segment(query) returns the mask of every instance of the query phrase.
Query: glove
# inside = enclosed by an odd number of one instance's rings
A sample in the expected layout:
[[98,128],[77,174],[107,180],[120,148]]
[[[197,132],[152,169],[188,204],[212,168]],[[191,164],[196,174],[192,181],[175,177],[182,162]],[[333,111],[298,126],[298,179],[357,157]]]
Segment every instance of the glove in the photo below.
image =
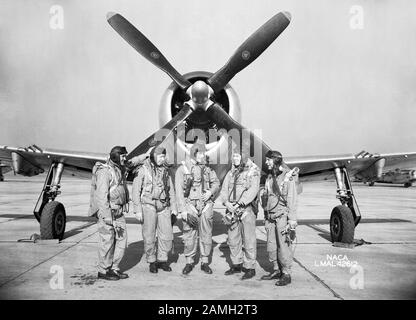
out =
[[124,234],[124,230],[123,225],[122,225],[116,221],[114,221],[113,224],[115,232],[115,236],[117,240],[122,239]]
[[210,199],[212,195],[211,190],[210,192],[209,190],[205,192],[202,197],[203,201],[205,201],[205,202],[209,200]]
[[138,220],[139,224],[142,224],[143,222],[143,213],[141,212],[136,212],[138,213],[134,213],[135,218]]
[[188,213],[187,215],[187,219],[186,220],[189,225],[193,228],[196,229],[198,226],[198,218],[193,215]]
[[289,229],[295,229],[297,226],[297,221],[295,220],[288,220],[288,223]]
[[231,225],[233,223],[232,218],[230,214],[225,214],[224,216],[223,214],[222,221],[225,225]]
[[104,223],[107,225],[113,226],[113,221],[111,217],[105,217],[107,218],[103,218]]
[[225,205],[227,209],[230,213],[234,213],[236,209],[236,207],[234,207],[234,205],[229,202],[228,202],[226,203],[225,204]]
[[177,216],[176,215],[172,213],[171,216],[171,222],[172,226],[176,223],[177,219]]
[[294,240],[295,242],[296,236],[296,231],[295,229],[297,225],[297,222],[293,220],[288,220],[288,224],[287,224],[285,232],[286,233],[286,237],[288,244],[293,243]]
[[146,154],[142,154],[135,157],[134,157],[127,161],[127,167],[131,168],[143,163],[147,158],[148,156]]

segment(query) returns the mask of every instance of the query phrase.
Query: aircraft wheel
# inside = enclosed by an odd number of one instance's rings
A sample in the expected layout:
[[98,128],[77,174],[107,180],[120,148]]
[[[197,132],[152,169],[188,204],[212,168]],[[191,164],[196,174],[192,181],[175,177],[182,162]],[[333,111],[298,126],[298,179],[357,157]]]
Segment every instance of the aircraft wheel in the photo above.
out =
[[330,220],[330,228],[331,238],[332,242],[353,243],[354,238],[355,226],[353,216],[351,210],[347,207],[343,205],[340,205],[332,209]]
[[369,186],[374,186],[375,182],[371,182],[370,181]]
[[412,183],[408,182],[407,181],[404,185],[405,188],[408,188],[412,186]]
[[40,221],[40,227],[41,239],[57,239],[62,240],[65,231],[66,221],[66,214],[65,209],[62,203],[56,201],[52,201],[46,204],[41,214]]

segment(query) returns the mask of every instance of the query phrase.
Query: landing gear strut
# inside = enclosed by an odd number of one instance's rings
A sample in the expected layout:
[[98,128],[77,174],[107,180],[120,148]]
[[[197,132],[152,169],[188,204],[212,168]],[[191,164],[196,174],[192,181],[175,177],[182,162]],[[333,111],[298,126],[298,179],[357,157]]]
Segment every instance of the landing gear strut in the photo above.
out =
[[353,243],[355,228],[361,220],[361,214],[353,192],[351,182],[347,171],[345,167],[342,168],[336,168],[334,170],[337,186],[337,198],[340,200],[341,204],[334,208],[331,213],[330,222],[330,230],[332,242]]
[[40,225],[41,239],[57,239],[62,240],[65,231],[66,221],[66,214],[65,209],[62,203],[55,201],[55,199],[61,192],[59,191],[61,179],[64,167],[63,163],[52,163],[48,171],[43,188],[34,210],[34,214]]

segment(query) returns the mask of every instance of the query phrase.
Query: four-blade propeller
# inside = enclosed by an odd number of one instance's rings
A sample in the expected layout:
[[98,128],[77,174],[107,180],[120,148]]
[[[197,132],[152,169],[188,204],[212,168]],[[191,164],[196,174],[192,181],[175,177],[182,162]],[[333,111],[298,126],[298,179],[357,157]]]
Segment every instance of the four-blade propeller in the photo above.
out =
[[[267,49],[271,44],[286,28],[289,24],[291,19],[290,13],[286,12],[279,12],[253,33],[234,53],[225,65],[221,68],[208,79],[207,83],[212,89],[216,93],[222,90],[235,75],[249,65]],[[168,61],[152,42],[148,39],[127,20],[119,14],[115,13],[108,13],[107,18],[108,22],[115,30],[124,39],[137,51],[145,58],[169,75],[178,86],[184,91],[193,85],[179,73]],[[130,153],[128,158],[131,158],[147,151],[149,147],[156,138],[159,131],[165,133],[168,131],[173,132],[178,125],[189,117],[194,111],[186,104],[177,115],[157,132],[148,138]],[[218,128],[222,128],[227,130],[234,129],[243,130],[245,128],[233,119],[216,103],[206,109],[206,115],[215,123]],[[270,148],[250,131],[250,136],[254,137],[254,143],[262,143],[263,154]]]

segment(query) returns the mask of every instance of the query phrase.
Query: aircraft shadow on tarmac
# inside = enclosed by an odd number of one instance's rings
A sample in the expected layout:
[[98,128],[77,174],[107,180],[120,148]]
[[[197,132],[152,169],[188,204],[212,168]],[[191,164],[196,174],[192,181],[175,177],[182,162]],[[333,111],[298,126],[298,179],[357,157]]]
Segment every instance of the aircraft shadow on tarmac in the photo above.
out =
[[[120,269],[123,271],[127,271],[137,265],[143,257],[144,253],[144,245],[142,240],[128,244],[124,257],[120,264]],[[184,244],[181,236],[183,228],[182,222],[178,219],[177,226],[182,231],[174,233],[174,242],[173,249],[169,254],[168,260],[169,264],[173,263],[177,263],[180,255],[184,254]],[[257,261],[261,268],[268,272],[272,272],[272,266],[268,259],[268,255],[266,249],[266,242],[257,238]],[[213,238],[219,235],[227,234],[227,227],[222,222],[222,215],[218,212],[214,210],[213,223],[215,226],[213,229]],[[219,250],[223,253],[220,257],[225,259],[230,267],[232,263],[230,256],[230,250],[226,241],[219,243],[213,240],[212,249],[219,245]],[[196,266],[199,262],[200,257],[199,250],[199,245],[194,263]],[[256,226],[263,225],[263,221],[257,220]],[[212,253],[209,258],[209,263],[212,263]]]
[[[144,246],[143,241],[138,241],[129,244],[120,265],[121,270],[126,271],[137,265],[142,259],[144,252]],[[182,234],[183,226],[181,220],[179,219],[176,224],[181,231],[174,233],[174,242],[173,249],[169,254],[168,260],[169,264],[178,262],[179,256],[184,253],[184,244],[182,238]],[[273,267],[272,266],[268,259],[267,246],[267,242],[257,238],[257,262],[262,269],[267,272],[272,272]],[[331,242],[331,237],[329,232],[317,226],[318,225],[328,225],[328,219],[306,219],[297,221],[299,225],[306,225],[320,233],[317,234],[329,242]],[[213,231],[213,238],[219,235],[227,234],[227,227],[222,222],[222,215],[218,212],[214,210],[213,222],[214,226]],[[219,243],[213,239],[212,248],[219,246],[219,250],[223,253],[220,257],[225,259],[228,265],[231,266],[232,264],[229,247],[226,241]],[[361,223],[401,223],[406,222],[411,223],[411,220],[397,219],[379,219],[362,219]],[[200,256],[199,253],[199,245],[194,264],[198,265]],[[135,224],[139,223],[133,218],[127,218],[127,223]],[[256,220],[256,226],[264,226],[264,220]],[[210,255],[209,262],[210,264],[212,261],[212,255]]]
[[[126,271],[132,268],[140,262],[144,253],[144,246],[143,241],[137,241],[129,244],[127,248],[123,259],[120,266],[122,270]],[[80,233],[85,229],[96,223],[96,218],[85,216],[67,216],[67,222],[87,222],[78,227],[72,229],[65,232],[64,239],[67,239]],[[173,249],[169,254],[169,263],[177,263],[179,256],[184,253],[184,245],[181,237],[183,228],[180,218],[176,224],[181,231],[174,233],[174,244]],[[330,233],[317,225],[329,225],[329,219],[298,219],[298,225],[305,225],[319,232],[318,235],[329,242],[331,242]],[[272,267],[268,259],[266,241],[257,238],[257,261],[264,270],[270,272]],[[222,215],[218,212],[214,210],[213,222],[214,226],[213,231],[213,237],[227,233],[227,227],[222,222]],[[360,223],[413,223],[409,220],[390,218],[392,219],[370,218],[362,219]],[[213,248],[218,246],[223,255],[222,256],[231,267],[230,249],[226,241],[218,243],[213,239]],[[0,214],[0,218],[11,218],[16,220],[25,219],[35,219],[34,215],[8,214]],[[138,224],[138,221],[132,217],[126,217],[126,224]],[[264,226],[264,222],[261,218],[256,221],[256,226]],[[199,246],[198,252],[195,258],[195,265],[199,263]],[[210,255],[210,264],[212,258]]]

